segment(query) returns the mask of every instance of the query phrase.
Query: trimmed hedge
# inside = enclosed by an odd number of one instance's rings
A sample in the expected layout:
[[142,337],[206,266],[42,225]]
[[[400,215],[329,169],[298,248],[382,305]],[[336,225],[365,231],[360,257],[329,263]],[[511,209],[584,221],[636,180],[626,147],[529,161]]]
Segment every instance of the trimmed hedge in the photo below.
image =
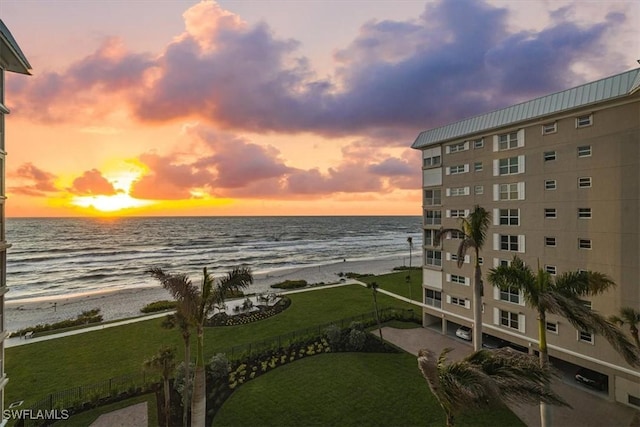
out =
[[28,332],[38,333],[48,331],[73,327],[102,322],[103,316],[99,314],[101,309],[96,308],[95,309],[84,311],[74,319],[69,319],[54,323],[41,324],[31,327],[23,328],[11,335],[16,335],[21,336]]
[[308,282],[305,280],[286,280],[283,282],[277,283],[270,286],[271,288],[284,289],[292,289],[303,288],[307,286],[308,286]]
[[161,300],[162,301],[157,301],[150,303],[143,307],[140,311],[143,313],[150,313],[175,309],[177,305],[177,301]]

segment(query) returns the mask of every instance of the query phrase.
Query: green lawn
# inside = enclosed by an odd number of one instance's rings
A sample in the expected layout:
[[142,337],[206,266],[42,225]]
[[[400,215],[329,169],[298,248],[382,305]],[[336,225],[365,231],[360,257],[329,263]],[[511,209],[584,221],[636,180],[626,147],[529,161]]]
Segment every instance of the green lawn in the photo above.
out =
[[[408,270],[379,276],[364,277],[358,280],[367,283],[376,282],[380,288],[393,293],[417,301],[422,301],[423,290],[422,285],[422,270]],[[408,275],[411,279],[409,284],[406,279]]]
[[[141,371],[143,360],[153,355],[162,344],[176,346],[180,359],[184,353],[180,334],[174,330],[165,330],[160,327],[161,318],[148,321],[6,349],[6,363],[5,368],[10,380],[6,388],[5,402],[24,400],[26,406],[50,393],[82,385],[99,382],[109,378]],[[219,351],[235,345],[253,342],[300,329],[363,313],[372,310],[372,299],[370,291],[357,285],[318,290],[291,295],[292,305],[282,313],[266,320],[242,326],[207,328],[205,338],[205,349],[207,358]],[[407,308],[411,306],[384,295],[378,295],[379,305]],[[195,339],[191,351],[195,358]]]
[[[429,390],[417,367],[416,358],[406,353],[391,354],[337,353],[311,357],[281,367],[241,386],[225,403],[213,421],[216,426],[399,426],[419,425],[424,426],[441,426],[445,424],[444,414]],[[456,420],[459,426],[518,426],[525,425],[507,409],[494,410],[478,411],[461,416]]]

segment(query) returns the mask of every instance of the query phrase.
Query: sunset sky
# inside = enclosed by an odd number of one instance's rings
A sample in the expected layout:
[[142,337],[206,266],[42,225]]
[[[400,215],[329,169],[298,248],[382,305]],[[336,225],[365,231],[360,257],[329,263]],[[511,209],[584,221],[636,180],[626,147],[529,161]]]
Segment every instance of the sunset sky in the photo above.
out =
[[6,216],[169,215],[417,215],[421,213],[420,153],[409,148],[418,132],[637,67],[640,56],[640,1],[474,1],[222,0],[218,1],[136,0],[71,1],[0,0],[0,16],[33,66],[32,77],[7,73],[5,103],[12,112],[7,118]]

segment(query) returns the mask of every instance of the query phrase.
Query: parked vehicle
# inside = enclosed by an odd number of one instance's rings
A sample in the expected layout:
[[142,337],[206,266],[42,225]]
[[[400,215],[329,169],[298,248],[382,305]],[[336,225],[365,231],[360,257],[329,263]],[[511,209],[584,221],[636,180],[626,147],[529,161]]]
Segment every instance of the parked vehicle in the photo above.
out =
[[505,341],[501,339],[490,335],[484,334],[483,335],[482,347],[484,348],[491,349],[495,349],[502,348],[508,345],[508,342]]
[[471,341],[472,339],[472,328],[467,326],[460,326],[456,331],[456,336],[464,340]]
[[575,380],[581,383],[596,389],[600,391],[604,391],[608,386],[608,376],[604,374],[585,368],[580,368],[577,372],[575,376]]

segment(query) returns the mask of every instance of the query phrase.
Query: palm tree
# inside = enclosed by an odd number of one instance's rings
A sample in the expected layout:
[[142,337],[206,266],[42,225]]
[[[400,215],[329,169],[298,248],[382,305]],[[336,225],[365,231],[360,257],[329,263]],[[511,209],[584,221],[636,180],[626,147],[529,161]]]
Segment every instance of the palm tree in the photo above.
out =
[[640,312],[631,307],[622,307],[620,310],[619,316],[614,315],[609,317],[609,319],[611,322],[620,326],[627,324],[629,327],[631,335],[635,343],[637,348],[640,349],[639,327],[640,323]]
[[409,285],[409,299],[412,300],[411,278],[412,261],[412,257],[413,241],[411,236],[407,237],[407,241],[409,246],[410,255],[409,260],[409,270],[407,278],[409,279],[407,281]]
[[446,425],[450,427],[454,426],[455,416],[463,410],[487,407],[503,403],[536,404],[541,400],[557,405],[569,406],[563,399],[551,391],[549,387],[553,374],[549,368],[540,366],[534,357],[508,349],[476,351],[461,361],[447,363],[446,355],[452,350],[449,348],[442,351],[438,359],[431,350],[423,349],[418,352],[418,365],[430,388],[446,415]]
[[380,341],[383,342],[383,338],[381,329],[381,325],[378,308],[377,301],[377,292],[379,287],[377,283],[378,282],[372,282],[367,284],[367,288],[372,289],[374,304],[375,315],[378,326],[380,338]]
[[160,373],[163,379],[164,393],[165,426],[169,427],[170,421],[170,397],[171,391],[169,381],[170,376],[172,375],[176,368],[175,357],[175,349],[168,347],[161,347],[157,354],[144,362],[145,369],[146,368]]
[[[196,364],[194,377],[193,392],[191,403],[191,426],[204,426],[206,415],[206,385],[204,359],[204,324],[214,306],[224,304],[224,296],[229,292],[236,292],[252,283],[253,277],[249,268],[237,267],[216,283],[205,267],[203,271],[203,280],[199,290],[185,274],[170,275],[159,268],[150,268],[147,272],[157,279],[165,289],[169,290],[177,301],[176,318],[184,328],[182,337],[186,337],[184,331],[190,331],[190,327],[195,327],[197,340]],[[188,390],[189,372],[189,346],[185,345],[185,377],[186,385],[184,389]],[[185,401],[185,413],[188,407],[188,393],[184,392]],[[183,413],[183,420],[187,417]]]
[[474,270],[473,297],[473,340],[474,350],[477,351],[482,348],[482,298],[483,294],[482,275],[480,264],[480,258],[479,254],[486,240],[487,232],[490,225],[490,213],[478,205],[475,205],[473,211],[465,218],[460,219],[461,225],[460,229],[450,228],[446,228],[439,230],[435,237],[435,245],[440,244],[442,237],[448,235],[457,234],[461,234],[462,236],[457,253],[457,264],[459,268],[463,266],[465,255],[470,248],[475,251]]
[[[491,284],[502,289],[509,287],[522,292],[526,304],[538,311],[539,349],[540,367],[549,366],[549,359],[546,335],[546,317],[548,312],[564,317],[578,330],[592,332],[604,336],[629,364],[636,365],[640,362],[640,356],[637,350],[618,328],[601,315],[587,307],[581,298],[599,295],[616,285],[607,275],[597,272],[568,272],[558,275],[554,280],[550,274],[539,267],[536,275],[519,257],[515,256],[510,266],[502,265],[490,271],[487,278]],[[541,425],[546,426],[551,425],[550,407],[541,402]]]
[[204,352],[204,324],[215,306],[224,304],[224,296],[228,293],[235,293],[253,283],[253,277],[250,269],[245,267],[236,267],[214,285],[214,280],[212,275],[207,272],[206,266],[203,270],[203,279],[200,294],[199,306],[196,315],[195,320],[197,339],[197,351],[195,372],[194,379],[194,390],[192,404],[192,426],[200,427],[204,427],[206,418],[206,382]]

